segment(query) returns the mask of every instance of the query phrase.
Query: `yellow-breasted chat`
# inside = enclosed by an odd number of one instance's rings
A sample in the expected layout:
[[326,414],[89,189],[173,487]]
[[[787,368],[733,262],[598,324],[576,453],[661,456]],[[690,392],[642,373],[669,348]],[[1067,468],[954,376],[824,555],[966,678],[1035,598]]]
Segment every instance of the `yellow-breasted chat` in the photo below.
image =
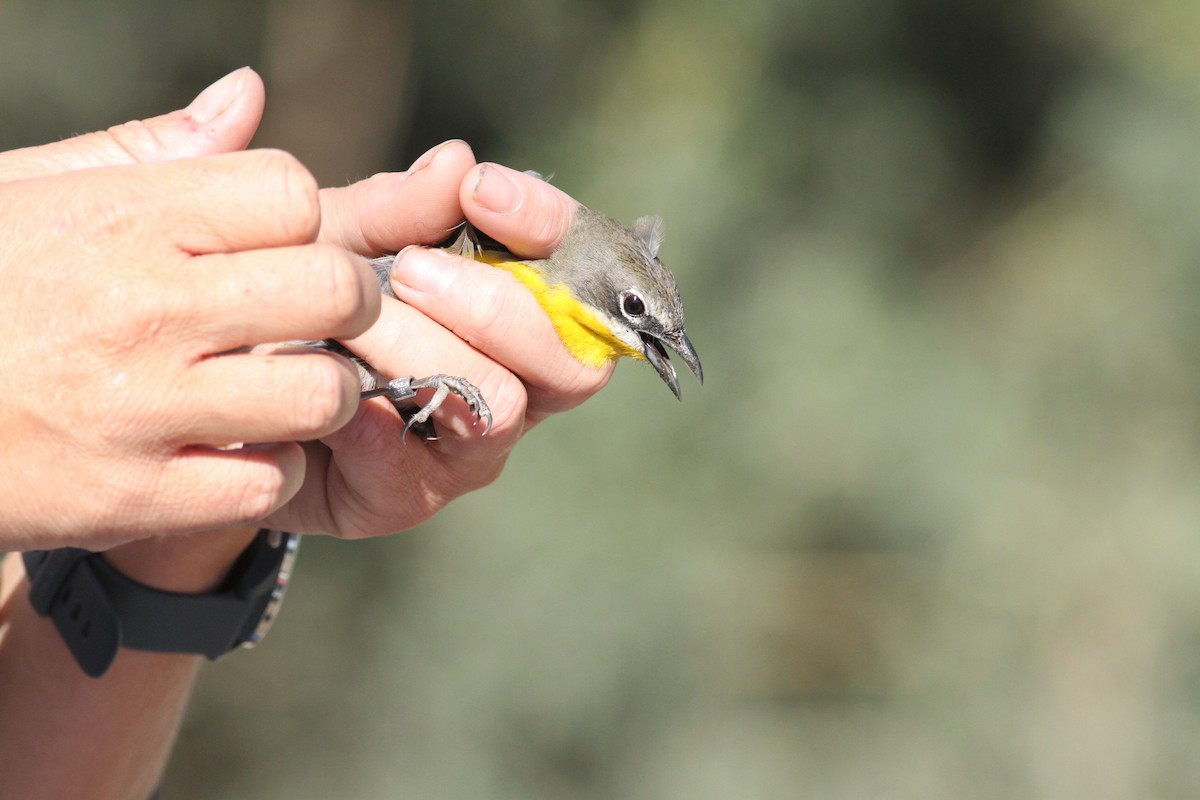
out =
[[623,356],[648,361],[676,396],[682,397],[677,377],[666,351],[667,346],[679,355],[701,384],[703,380],[702,366],[685,330],[683,305],[674,277],[658,257],[663,235],[663,223],[660,217],[640,217],[629,228],[602,214],[580,206],[568,236],[548,259],[522,260],[493,243],[481,243],[472,230],[465,230],[451,248],[463,255],[508,271],[532,291],[571,354],[586,366],[601,367]]
[[[677,353],[702,385],[704,379],[700,360],[685,330],[683,304],[674,277],[658,256],[663,237],[663,222],[658,216],[641,217],[628,227],[600,213],[580,205],[568,234],[550,257],[543,259],[522,259],[480,235],[467,223],[447,249],[509,272],[532,292],[572,356],[587,366],[600,367],[625,356],[650,363],[677,398],[681,398],[680,382],[668,355],[668,348]],[[410,427],[423,426],[448,394],[461,396],[490,428],[491,414],[478,390],[464,379],[442,374],[421,379],[403,378],[386,381],[372,371],[364,377],[363,398],[386,395],[400,408],[422,388],[436,389],[434,397],[417,411],[402,410]],[[393,296],[389,271],[396,256],[390,255],[372,260],[383,293]]]

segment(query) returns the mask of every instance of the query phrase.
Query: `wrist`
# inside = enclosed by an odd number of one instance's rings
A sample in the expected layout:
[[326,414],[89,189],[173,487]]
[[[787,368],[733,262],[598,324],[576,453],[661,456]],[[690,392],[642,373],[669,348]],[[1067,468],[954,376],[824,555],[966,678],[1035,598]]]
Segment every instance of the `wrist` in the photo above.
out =
[[182,535],[152,537],[124,544],[104,552],[101,556],[109,565],[127,578],[155,589],[185,594],[200,594],[212,591],[221,585],[233,564],[254,538],[259,528],[255,526],[222,529]]
[[[251,647],[262,639],[276,615],[289,579],[300,537],[275,530],[230,529],[187,540],[163,540],[122,546],[111,561],[103,555],[71,547],[52,551],[29,551],[21,554],[30,581],[29,603],[39,615],[51,617],[82,670],[94,678],[105,674],[121,648],[166,653],[200,654],[214,660],[240,646]],[[228,554],[239,553],[231,564]]]

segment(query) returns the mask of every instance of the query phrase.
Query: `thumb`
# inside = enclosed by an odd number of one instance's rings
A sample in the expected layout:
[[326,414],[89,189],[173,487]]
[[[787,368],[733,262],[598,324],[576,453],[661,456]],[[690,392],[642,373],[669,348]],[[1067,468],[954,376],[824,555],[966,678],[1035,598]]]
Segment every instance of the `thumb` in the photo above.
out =
[[265,91],[261,78],[248,66],[225,76],[201,92],[186,108],[146,120],[127,122],[100,132],[86,134],[58,142],[0,153],[0,183],[61,173],[85,168],[155,162],[241,150],[248,145],[260,122],[265,100]]

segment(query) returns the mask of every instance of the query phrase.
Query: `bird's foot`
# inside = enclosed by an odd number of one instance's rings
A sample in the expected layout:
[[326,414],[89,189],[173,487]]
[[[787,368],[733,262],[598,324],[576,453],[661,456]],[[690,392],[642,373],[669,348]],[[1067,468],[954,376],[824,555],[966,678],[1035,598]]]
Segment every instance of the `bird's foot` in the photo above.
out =
[[[405,421],[403,436],[407,436],[410,429],[426,441],[437,440],[437,434],[430,418],[451,394],[459,397],[466,402],[476,421],[483,420],[485,424],[483,436],[489,432],[493,422],[492,414],[479,389],[465,379],[457,376],[439,374],[423,378],[407,377],[393,379],[385,385],[364,392],[360,395],[363,400],[378,396],[387,396]],[[413,401],[420,389],[434,389],[434,394],[423,406]]]

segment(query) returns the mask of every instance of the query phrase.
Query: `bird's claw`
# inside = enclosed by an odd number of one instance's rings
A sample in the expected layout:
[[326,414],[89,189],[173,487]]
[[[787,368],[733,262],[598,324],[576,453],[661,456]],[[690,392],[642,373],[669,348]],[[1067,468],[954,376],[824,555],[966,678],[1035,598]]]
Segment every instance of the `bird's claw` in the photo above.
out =
[[[476,421],[483,420],[485,424],[483,436],[489,432],[493,421],[492,414],[479,389],[465,379],[457,376],[439,374],[423,378],[403,377],[391,380],[386,385],[362,393],[361,399],[386,395],[405,420],[402,440],[412,428],[425,442],[438,439],[430,418],[441,406],[447,397],[453,394],[466,402]],[[434,395],[423,406],[412,402],[420,389],[434,389]]]

